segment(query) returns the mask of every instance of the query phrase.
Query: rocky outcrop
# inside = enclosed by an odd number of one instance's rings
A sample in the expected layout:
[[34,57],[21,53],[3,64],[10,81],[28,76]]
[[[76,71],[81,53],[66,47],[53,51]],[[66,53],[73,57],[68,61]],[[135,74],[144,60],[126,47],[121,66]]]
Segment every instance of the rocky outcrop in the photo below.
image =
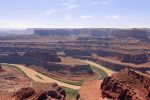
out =
[[61,62],[61,59],[54,53],[43,51],[33,51],[35,52],[31,51],[27,51],[29,52],[24,53],[26,54],[20,55],[16,53],[12,53],[8,55],[1,55],[0,58],[0,63],[10,63],[19,64],[34,65],[42,65],[43,63],[52,62]]
[[68,56],[76,57],[79,56],[91,56],[91,52],[86,50],[76,50],[72,49],[68,49],[64,51],[65,55]]
[[0,72],[2,72],[2,67],[0,63]]
[[94,74],[94,73],[91,67],[89,66],[91,65],[76,65],[70,69],[70,72],[76,75],[81,74],[79,75],[86,74]]
[[[65,95],[60,93],[61,92],[55,91],[45,91],[43,92],[42,90],[42,92],[35,96],[36,97],[32,100],[49,100],[53,99],[60,100],[65,100],[66,94]],[[64,92],[65,92],[65,91],[64,90]]]
[[102,94],[103,98],[108,98],[118,100],[148,100],[150,99],[149,95],[150,89],[150,77],[145,76],[140,74],[136,72],[131,70],[126,69],[118,73],[116,73],[111,76],[104,79],[101,85]]
[[127,30],[120,30],[117,32],[116,32],[113,34],[112,35],[118,38],[122,38],[123,39],[131,37],[129,38],[135,38],[141,40],[145,40],[143,41],[148,40],[148,33],[150,33],[146,30],[140,29],[129,29]]
[[55,99],[60,100],[65,100],[66,96],[66,94],[65,90],[62,90],[64,89],[60,87],[56,84],[54,88],[56,88],[48,91],[34,91],[36,90],[30,87],[24,88],[23,88],[19,90],[15,93],[14,94],[12,97],[14,100],[51,100]]
[[135,55],[129,54],[123,54],[120,58],[122,62],[129,63],[141,64],[144,63],[148,62],[148,56],[147,58],[146,54],[133,54]]
[[142,53],[141,54],[139,53],[133,53],[133,54],[130,52],[122,53],[124,52],[115,51],[111,50],[113,51],[109,50],[94,50],[90,52],[93,52],[98,55],[104,57],[116,57],[122,61],[122,62],[129,63],[140,64],[148,62],[148,58],[146,54]]
[[44,66],[38,66],[44,68],[45,69],[49,72],[54,72],[67,74],[80,75],[89,74],[93,74],[94,73],[90,66],[85,64],[86,65],[67,65],[59,64],[51,63],[47,63],[49,64],[45,64]]
[[111,50],[113,51],[107,50],[91,50],[91,52],[92,52],[98,55],[98,56],[109,57],[118,57],[122,55],[122,54],[118,52]]
[[33,88],[29,87],[27,88],[23,88],[18,91],[15,93],[14,94],[12,97],[16,100],[20,100],[29,99],[33,98],[36,94],[35,90]]
[[33,52],[29,51],[31,52],[27,52],[22,56],[27,57],[33,57],[31,58],[42,60],[46,62],[48,61],[51,62],[61,62],[61,60],[56,54],[52,52],[50,52],[46,51],[48,52],[41,51],[37,52]]
[[121,71],[121,70],[126,68],[133,69],[137,71],[144,72],[142,73],[147,73],[148,70],[150,70],[150,68],[146,66],[143,66],[137,67],[132,64],[130,64],[124,63],[126,64],[122,63],[117,63],[112,61],[101,59],[89,57],[78,57],[79,59],[83,59],[87,60],[87,59],[91,61],[93,61],[97,63],[110,69],[116,71]]

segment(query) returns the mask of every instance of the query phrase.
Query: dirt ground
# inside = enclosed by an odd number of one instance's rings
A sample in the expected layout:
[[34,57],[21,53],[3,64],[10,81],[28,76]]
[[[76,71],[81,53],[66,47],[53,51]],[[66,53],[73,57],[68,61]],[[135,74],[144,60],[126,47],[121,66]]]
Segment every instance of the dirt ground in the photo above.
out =
[[18,70],[14,68],[5,66],[2,66],[3,70],[4,71],[0,72],[0,100],[11,100],[8,98],[11,98],[12,94],[12,93],[16,91],[22,87],[25,87],[30,85],[30,82],[31,80],[25,76]]
[[81,88],[79,92],[80,96],[81,96],[80,100],[103,100],[103,98],[101,96],[100,90],[100,86],[101,82],[97,80],[93,81],[87,82],[85,82]]

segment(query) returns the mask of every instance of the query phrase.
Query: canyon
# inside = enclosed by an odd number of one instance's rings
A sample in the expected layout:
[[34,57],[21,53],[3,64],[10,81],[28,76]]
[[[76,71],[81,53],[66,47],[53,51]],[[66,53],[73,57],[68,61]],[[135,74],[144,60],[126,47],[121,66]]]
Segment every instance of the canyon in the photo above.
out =
[[[64,95],[56,95],[61,94],[56,89],[52,92],[52,87],[48,90],[43,90],[39,93],[34,86],[34,82],[40,85],[44,87],[49,85],[51,86],[51,83],[58,83],[57,87],[61,87],[61,91],[66,91],[66,98],[60,98],[66,100],[73,100],[80,97],[84,100],[92,100],[92,95],[96,94],[95,95],[96,100],[100,97],[101,99],[108,98],[116,100],[145,100],[149,98],[149,94],[150,56],[150,41],[149,39],[150,33],[148,29],[111,29],[96,28],[74,29],[70,28],[66,29],[58,29],[39,28],[31,29],[33,33],[29,35],[18,35],[0,36],[0,63],[2,64],[0,67],[0,76],[7,76],[8,73],[12,73],[10,76],[4,78],[4,82],[8,83],[6,80],[8,79],[12,81],[18,77],[16,73],[17,73],[26,81],[24,86],[17,88],[17,91],[13,91],[14,96],[14,100],[22,100],[18,97],[26,97],[26,94],[33,94],[28,96],[34,100],[35,100],[41,97],[47,99],[53,98],[49,94],[54,94],[58,97],[64,97]],[[137,87],[141,87],[143,89],[138,89]],[[22,84],[18,82],[17,85]],[[141,91],[145,92],[143,95]],[[8,66],[4,66],[5,63]],[[136,84],[135,86],[132,84]]]

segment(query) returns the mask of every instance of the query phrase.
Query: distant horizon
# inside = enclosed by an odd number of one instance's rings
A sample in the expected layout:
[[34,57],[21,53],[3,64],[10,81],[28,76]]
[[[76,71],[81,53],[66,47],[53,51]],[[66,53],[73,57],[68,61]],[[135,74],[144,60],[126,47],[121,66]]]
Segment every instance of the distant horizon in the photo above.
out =
[[127,27],[123,28],[117,27],[35,27],[21,28],[4,28],[0,27],[0,30],[20,30],[33,29],[150,29],[150,28],[144,27]]

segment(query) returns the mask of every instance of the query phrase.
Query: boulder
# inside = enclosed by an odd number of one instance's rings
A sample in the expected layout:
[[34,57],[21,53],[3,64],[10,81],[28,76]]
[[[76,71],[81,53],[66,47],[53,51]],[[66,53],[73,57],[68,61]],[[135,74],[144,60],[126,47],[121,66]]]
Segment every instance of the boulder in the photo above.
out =
[[58,86],[54,86],[54,89],[47,91],[42,91],[44,90],[40,91],[37,91],[31,87],[23,88],[19,90],[15,93],[14,93],[12,97],[13,99],[14,100],[54,100],[52,99],[61,100],[65,100],[66,96],[66,94],[65,90],[57,85]]
[[27,88],[23,88],[19,90],[15,93],[13,94],[13,98],[16,100],[20,100],[29,99],[35,96],[36,94],[35,90],[33,88],[29,87]]
[[149,95],[150,89],[150,77],[145,76],[138,73],[134,71],[127,69],[124,70],[118,73],[116,73],[111,76],[104,79],[102,83],[100,88],[101,88],[103,98],[105,98],[105,97],[110,99],[121,100],[145,100],[150,99]]

